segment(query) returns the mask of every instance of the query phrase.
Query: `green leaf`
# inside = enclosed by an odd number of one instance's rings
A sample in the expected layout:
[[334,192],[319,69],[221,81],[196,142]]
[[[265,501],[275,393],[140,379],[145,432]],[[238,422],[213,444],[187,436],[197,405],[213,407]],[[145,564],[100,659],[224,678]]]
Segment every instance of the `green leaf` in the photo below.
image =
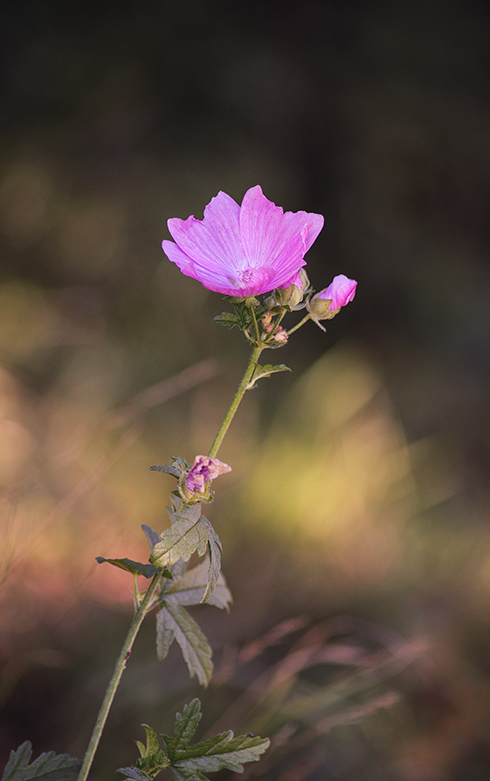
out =
[[[142,770],[138,768],[134,767],[118,768],[117,772],[125,774],[127,780],[132,781],[152,781],[153,776],[148,774]],[[159,771],[164,768],[159,768],[158,773]]]
[[227,328],[231,329],[236,326],[241,327],[241,322],[240,318],[233,314],[225,312],[215,317],[214,321]]
[[202,556],[206,551],[208,539],[208,523],[206,519],[202,520],[200,502],[179,512],[168,511],[173,522],[171,527],[162,533],[160,541],[154,546],[149,560],[156,566],[172,566],[180,557],[186,562],[196,550]]
[[144,532],[146,536],[151,550],[160,540],[160,535],[150,527],[144,523],[141,528]]
[[[165,658],[159,654],[167,652],[174,637],[180,646],[191,677],[196,675],[201,685],[207,686],[211,679],[213,670],[212,651],[203,633],[195,621],[183,607],[170,601],[163,600],[162,608],[157,615],[157,654],[159,659]],[[160,638],[160,648],[158,644]]]
[[[244,763],[258,760],[271,742],[267,739],[244,735],[235,738],[231,731],[216,735],[208,740],[189,746],[189,742],[194,735],[201,718],[201,703],[197,698],[183,708],[182,714],[177,712],[173,736],[161,735],[162,750],[154,740],[155,733],[151,729],[152,741],[152,750],[142,759],[137,761],[136,766],[121,769],[117,772],[126,773],[127,777],[135,781],[147,781],[152,778],[165,767],[170,767],[177,781],[208,781],[204,773],[227,769],[237,772],[243,772]],[[147,733],[147,746],[149,745],[148,732],[149,728],[145,726]],[[147,771],[142,775],[141,770]]]
[[201,781],[206,778],[203,773],[227,769],[237,772],[242,772],[244,762],[257,761],[262,753],[268,748],[270,740],[243,735],[235,738],[231,731],[216,735],[208,740],[190,746],[186,745],[194,734],[201,716],[199,699],[195,699],[188,705],[184,707],[182,715],[177,713],[175,731],[173,738],[164,737],[171,768],[175,778],[179,781],[186,779],[190,781]]
[[[136,575],[141,575],[148,579],[152,578],[156,574],[162,570],[162,567],[156,567],[151,564],[141,564],[143,563],[133,561],[127,558],[121,559],[107,559],[98,555],[95,560],[99,563],[107,563]],[[167,569],[163,568],[163,573],[165,577],[170,579],[173,577],[171,572]]]
[[208,520],[202,516],[202,520],[207,524],[209,557],[208,580],[205,592],[202,598],[202,602],[208,601],[215,589],[219,579],[221,563],[221,544],[218,536]]
[[157,657],[160,661],[165,659],[175,637],[174,632],[174,622],[169,613],[163,606],[156,615],[156,635]]
[[[167,566],[171,567],[179,561],[186,562],[196,550],[201,557],[208,551],[209,561],[207,585],[202,597],[203,602],[209,599],[217,585],[219,578],[221,562],[221,544],[218,536],[210,523],[201,513],[201,503],[197,503],[180,511],[168,511],[172,521],[172,526],[163,532],[159,541],[154,545],[150,556],[150,560],[154,566]],[[177,571],[176,576],[182,573]]]
[[281,372],[288,371],[292,370],[284,364],[277,365],[267,364],[262,366],[257,364],[252,379],[246,389],[251,389],[254,385],[257,380],[265,377],[269,377],[271,374]]
[[180,478],[181,471],[178,467],[165,465],[154,465],[150,467],[150,471],[157,471],[169,474],[177,478]]
[[3,773],[1,781],[29,781],[33,779],[39,779],[43,781],[57,781],[68,777],[80,769],[81,761],[66,754],[57,755],[52,751],[43,753],[29,765],[32,754],[32,744],[26,740],[16,751],[11,751],[9,759]]
[[165,735],[162,736],[164,739],[169,758],[175,757],[178,751],[184,750],[194,734],[201,719],[201,704],[199,698],[194,698],[190,703],[185,705],[181,714],[177,712],[175,721],[174,734],[172,737]]
[[[165,600],[185,606],[202,603],[208,581],[208,573],[210,562],[207,556],[202,562],[195,567],[179,577],[174,576],[174,580],[169,584],[165,592]],[[228,610],[232,600],[232,596],[226,584],[224,576],[220,572],[214,591],[207,600],[207,604],[213,605],[219,608]]]

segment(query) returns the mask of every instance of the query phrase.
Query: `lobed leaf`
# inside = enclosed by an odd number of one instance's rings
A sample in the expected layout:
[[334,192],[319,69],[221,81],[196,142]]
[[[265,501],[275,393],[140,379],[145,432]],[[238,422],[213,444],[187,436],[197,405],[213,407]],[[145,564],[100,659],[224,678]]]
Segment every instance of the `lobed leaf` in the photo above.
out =
[[[208,551],[209,559],[207,583],[201,599],[202,602],[209,600],[219,581],[221,561],[221,544],[219,538],[209,521],[201,513],[201,502],[181,510],[168,510],[173,525],[163,532],[159,541],[154,544],[150,556],[150,562],[154,565],[174,567],[179,561],[185,563],[196,550],[201,557]],[[183,574],[184,568],[179,566],[174,569],[175,576]]]
[[[144,728],[151,733],[151,742],[153,753],[146,756],[144,760],[137,760],[137,767],[119,769],[134,781],[148,781],[164,768],[170,766],[176,781],[207,781],[206,773],[226,769],[237,772],[242,772],[244,763],[258,760],[263,752],[268,748],[270,740],[244,735],[235,738],[231,731],[216,735],[208,740],[189,746],[189,742],[194,735],[201,718],[201,702],[196,698],[183,708],[182,714],[177,712],[173,736],[162,735],[161,740],[164,750],[160,748],[154,737],[155,733],[148,726]],[[145,770],[151,767],[150,775],[141,773],[140,767]],[[147,746],[149,741],[147,736]]]
[[[174,576],[174,580],[169,584],[165,592],[165,599],[184,606],[202,603],[208,581],[208,573],[210,562],[207,556],[201,563],[181,576]],[[228,610],[232,600],[232,596],[226,584],[224,576],[220,573],[213,593],[208,596],[207,603],[222,609]]]
[[211,679],[213,670],[212,651],[204,635],[195,621],[181,605],[164,600],[160,611],[157,616],[157,654],[159,659],[164,659],[172,642],[175,637],[180,646],[191,677],[196,675],[201,685],[207,686]]
[[236,326],[241,327],[241,322],[240,318],[233,314],[225,312],[215,317],[214,321],[223,326],[231,329]]
[[209,521],[202,515],[202,520],[207,525],[208,543],[209,556],[208,579],[206,589],[201,601],[204,602],[208,601],[215,589],[219,579],[221,564],[221,544],[218,536]]
[[160,566],[170,566],[177,562],[179,558],[186,562],[196,550],[202,556],[206,551],[208,536],[208,528],[209,522],[201,518],[201,503],[197,503],[180,511],[168,511],[173,522],[172,526],[161,534],[161,539],[153,548],[150,558],[152,564]]
[[119,768],[116,772],[123,773],[126,777],[126,781],[152,781],[152,777],[142,770],[138,768],[130,766],[132,767]]
[[[162,570],[162,567],[156,567],[151,564],[145,564],[131,560],[127,558],[121,559],[109,559],[99,556],[95,558],[98,563],[108,563],[131,573],[131,574],[144,576],[145,578],[149,579]],[[171,572],[168,569],[164,568],[163,573],[165,577],[170,579],[173,577]]]
[[177,478],[178,479],[181,474],[181,470],[177,466],[171,465],[154,465],[150,467],[150,471],[157,471],[169,474]]
[[68,777],[79,770],[81,761],[66,754],[57,755],[52,751],[43,753],[29,765],[32,754],[32,744],[26,740],[16,751],[11,751],[9,759],[3,773],[1,781],[31,781],[31,779],[39,779],[43,781],[57,781]]
[[144,532],[146,536],[151,549],[153,549],[154,545],[160,541],[160,535],[150,527],[144,523],[141,528]]

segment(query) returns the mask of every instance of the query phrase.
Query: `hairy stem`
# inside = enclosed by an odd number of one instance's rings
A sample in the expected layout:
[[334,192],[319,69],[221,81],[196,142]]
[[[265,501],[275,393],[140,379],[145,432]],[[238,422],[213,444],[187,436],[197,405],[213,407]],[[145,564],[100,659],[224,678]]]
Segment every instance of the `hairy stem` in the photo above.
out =
[[302,320],[289,330],[287,332],[288,336],[295,332],[296,331],[306,323],[311,318],[310,314],[307,314]]
[[155,574],[146,594],[134,616],[133,620],[115,665],[113,674],[105,694],[89,744],[83,760],[82,766],[77,781],[84,781],[87,777],[105,725],[109,711],[137,634],[145,616],[149,604],[162,577],[161,573]]
[[248,365],[240,384],[227,413],[213,443],[209,452],[209,457],[215,457],[234,416],[237,409],[245,393],[259,359],[260,355],[264,348],[263,346],[255,346]]

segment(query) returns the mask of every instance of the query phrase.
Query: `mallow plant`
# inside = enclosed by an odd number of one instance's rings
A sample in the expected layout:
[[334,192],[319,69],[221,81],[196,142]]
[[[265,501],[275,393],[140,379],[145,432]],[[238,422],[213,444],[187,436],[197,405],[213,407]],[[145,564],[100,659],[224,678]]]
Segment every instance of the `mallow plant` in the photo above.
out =
[[[221,570],[221,544],[218,536],[203,511],[214,498],[214,480],[232,469],[216,456],[244,394],[261,379],[290,369],[285,365],[261,362],[262,352],[285,347],[291,335],[310,320],[324,330],[322,322],[331,319],[354,298],[357,283],[343,275],[336,276],[328,286],[315,294],[305,271],[305,255],[321,231],[324,221],[321,215],[301,211],[285,212],[265,197],[259,185],[247,190],[240,206],[222,191],[205,207],[203,220],[171,218],[167,225],[173,241],[163,240],[163,252],[184,274],[200,282],[205,288],[223,295],[232,309],[214,318],[222,327],[239,329],[251,346],[251,356],[235,395],[207,455],[198,454],[189,461],[180,456],[150,469],[170,474],[176,480],[169,511],[170,526],[161,532],[142,526],[150,547],[149,562],[143,563],[129,559],[97,559],[99,563],[123,568],[133,577],[135,613],[109,683],[83,761],[49,751],[31,762],[32,748],[28,740],[12,752],[1,781],[24,781],[37,778],[47,781],[56,781],[78,771],[78,781],[86,781],[115,695],[142,622],[149,612],[156,612],[156,643],[158,659],[164,660],[174,640],[179,645],[190,674],[206,687],[213,675],[212,650],[200,627],[186,609],[190,605],[204,603],[227,610],[233,600]],[[176,715],[173,735],[157,735],[153,728],[145,724],[146,743],[136,742],[140,755],[131,766],[118,769],[127,780],[149,781],[168,767],[177,781],[205,781],[208,773],[224,769],[241,772],[245,763],[258,760],[268,747],[269,739],[248,734],[236,737],[229,731],[196,743],[191,742],[201,717],[200,702],[196,697]],[[189,560],[195,552],[203,561],[188,569]],[[302,311],[304,315],[287,327],[286,318]],[[142,576],[147,582],[147,588],[141,591],[137,580]]]

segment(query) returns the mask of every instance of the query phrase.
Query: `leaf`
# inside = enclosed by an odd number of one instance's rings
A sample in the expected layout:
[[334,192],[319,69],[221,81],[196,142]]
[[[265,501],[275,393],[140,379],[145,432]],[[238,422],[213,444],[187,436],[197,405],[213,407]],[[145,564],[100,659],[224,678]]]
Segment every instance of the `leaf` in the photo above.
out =
[[156,619],[156,636],[157,656],[158,660],[163,661],[166,657],[173,641],[175,637],[174,632],[174,623],[168,611],[162,608],[157,614]]
[[225,312],[215,317],[214,321],[227,328],[231,329],[236,326],[241,328],[241,322],[240,318],[233,314]]
[[251,389],[254,385],[257,380],[265,377],[269,377],[271,374],[281,372],[288,371],[292,370],[284,364],[276,365],[269,364],[261,365],[257,364],[252,378],[250,382],[247,387],[247,389]]
[[186,745],[194,734],[201,717],[199,700],[195,699],[189,704],[184,707],[182,714],[177,714],[175,732],[172,738],[163,736],[174,777],[179,781],[186,779],[190,781],[201,781],[206,778],[203,772],[215,772],[222,769],[227,769],[237,772],[242,772],[244,762],[257,761],[262,753],[268,748],[270,741],[259,737],[252,737],[245,735],[235,738],[231,731],[216,735],[208,740],[190,746]]
[[125,774],[127,780],[136,781],[151,781],[152,777],[140,769],[134,767],[118,768],[117,772]]
[[161,534],[161,539],[153,548],[150,558],[151,563],[157,566],[172,566],[180,557],[186,562],[197,549],[200,556],[205,555],[209,534],[208,530],[209,522],[201,518],[201,503],[197,503],[179,512],[168,511],[173,522],[172,526]]
[[165,658],[159,654],[161,649],[167,653],[173,638],[169,641],[170,631],[180,646],[191,677],[196,675],[201,685],[207,686],[211,679],[213,670],[212,651],[204,635],[195,621],[183,607],[170,601],[163,600],[162,608],[157,617],[157,644],[159,635],[161,639],[161,647],[157,647],[158,659]]
[[163,736],[169,758],[175,757],[177,751],[184,750],[188,743],[194,735],[201,718],[201,704],[199,698],[194,698],[190,703],[185,705],[181,714],[177,712],[175,722],[174,735],[171,737],[165,735]]
[[221,563],[221,544],[218,536],[208,520],[202,516],[202,520],[207,524],[209,556],[208,580],[205,592],[202,598],[202,602],[208,601],[215,589],[219,579]]
[[57,755],[52,751],[43,753],[29,765],[32,754],[32,744],[26,740],[16,751],[11,751],[9,759],[3,773],[1,781],[29,781],[33,779],[42,779],[42,781],[57,781],[68,777],[79,770],[81,761],[66,754]]
[[[134,781],[148,781],[169,765],[177,781],[208,781],[203,773],[227,769],[237,772],[242,772],[244,762],[257,761],[270,744],[268,739],[244,735],[235,738],[231,731],[216,735],[208,740],[189,746],[189,742],[194,735],[201,718],[201,702],[196,698],[183,708],[182,714],[176,713],[174,733],[171,737],[166,735],[161,736],[162,750],[154,740],[155,732],[145,725],[147,732],[147,748],[143,747],[145,755],[130,768],[123,768],[118,771],[124,773]],[[152,751],[147,750],[150,744],[148,735],[150,729]]]
[[[107,563],[136,575],[141,575],[148,579],[152,578],[156,574],[162,570],[162,567],[156,567],[151,564],[141,564],[143,563],[133,561],[127,558],[121,559],[107,559],[98,555],[95,560],[99,563]],[[173,577],[171,572],[167,569],[163,568],[163,573],[165,577],[170,579]]]
[[[202,562],[178,578],[174,574],[174,580],[169,584],[165,592],[165,600],[170,601],[182,605],[190,605],[202,603],[208,581],[209,559],[206,557]],[[220,573],[214,591],[207,600],[207,604],[215,606],[219,608],[228,610],[232,600],[232,596],[226,584],[224,576]]]
[[150,471],[157,471],[169,474],[177,478],[180,478],[181,471],[178,467],[166,465],[154,465],[150,467]]
[[160,535],[150,527],[144,523],[141,527],[145,534],[149,543],[151,550],[160,540]]

